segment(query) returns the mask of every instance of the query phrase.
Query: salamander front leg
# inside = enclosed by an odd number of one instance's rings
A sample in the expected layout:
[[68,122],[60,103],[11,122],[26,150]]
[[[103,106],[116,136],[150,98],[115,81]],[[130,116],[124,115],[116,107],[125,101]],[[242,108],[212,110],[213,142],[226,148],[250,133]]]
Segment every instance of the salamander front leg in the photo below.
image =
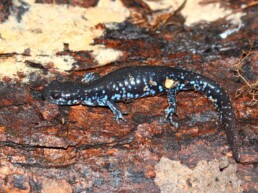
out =
[[106,104],[111,110],[113,113],[117,122],[119,123],[119,119],[121,119],[125,122],[126,122],[125,118],[123,116],[121,111],[119,107],[115,105],[115,103],[111,101],[107,101]]
[[173,116],[176,111],[176,90],[174,89],[169,89],[168,91],[167,89],[167,94],[169,107],[165,109],[165,115],[166,119],[169,119],[171,125],[172,125],[176,128],[178,128],[178,123],[174,121],[173,120]]
[[81,82],[86,83],[96,80],[100,78],[100,75],[98,73],[94,72],[92,72],[84,74],[82,80],[81,78]]

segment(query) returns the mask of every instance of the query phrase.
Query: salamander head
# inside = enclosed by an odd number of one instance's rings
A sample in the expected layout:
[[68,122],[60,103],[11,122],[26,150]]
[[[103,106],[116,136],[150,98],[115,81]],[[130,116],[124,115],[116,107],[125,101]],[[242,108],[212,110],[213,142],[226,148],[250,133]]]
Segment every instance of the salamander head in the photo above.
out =
[[56,81],[53,81],[47,86],[42,90],[42,98],[52,103],[60,105],[72,105],[79,104],[81,103],[80,96],[81,91],[80,87],[76,84],[72,82],[61,82],[54,80]]

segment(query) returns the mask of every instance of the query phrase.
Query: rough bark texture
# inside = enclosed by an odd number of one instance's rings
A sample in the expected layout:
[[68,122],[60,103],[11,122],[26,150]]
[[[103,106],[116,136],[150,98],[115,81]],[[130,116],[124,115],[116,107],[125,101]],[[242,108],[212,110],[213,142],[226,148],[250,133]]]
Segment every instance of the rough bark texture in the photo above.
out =
[[7,19],[10,13],[10,8],[12,4],[12,1],[10,0],[2,0],[0,3],[0,23],[1,23]]
[[[190,27],[185,26],[180,11],[175,14],[162,15],[162,22],[150,22],[147,18],[155,18],[155,12],[142,1],[136,0],[129,4],[123,1],[124,5],[142,15],[141,19],[134,16],[112,27],[100,23],[94,27],[106,31],[103,35],[94,39],[93,45],[102,45],[108,48],[122,51],[123,55],[106,65],[100,65],[91,50],[71,50],[67,43],[56,52],[56,56],[68,56],[74,59],[73,66],[67,74],[56,70],[53,63],[36,62],[26,59],[26,66],[39,70],[40,74],[33,71],[29,75],[27,84],[22,83],[26,75],[20,72],[15,80],[8,76],[2,78],[0,85],[0,192],[97,192],[212,192],[220,190],[227,192],[257,192],[258,134],[258,109],[253,97],[258,87],[246,88],[246,81],[257,85],[258,69],[258,5],[253,5],[241,11],[247,13],[242,19],[243,28],[223,39],[218,35],[232,27],[228,20],[222,19],[208,23],[200,23]],[[42,100],[40,91],[50,80],[57,79],[78,81],[84,72],[94,71],[103,75],[121,67],[142,64],[176,66],[197,72],[213,79],[222,85],[230,95],[234,106],[242,143],[242,154],[241,163],[236,163],[232,157],[223,128],[219,126],[217,113],[211,102],[196,92],[182,92],[177,95],[177,118],[180,126],[177,130],[164,119],[164,110],[167,106],[167,96],[160,96],[140,99],[127,104],[119,104],[122,110],[129,113],[126,117],[127,123],[117,124],[109,108],[78,106],[67,107],[54,105]],[[30,47],[21,54],[15,50],[8,52],[2,51],[0,43],[0,65],[6,60],[17,56],[30,57]],[[0,4],[0,22],[8,18],[11,3],[3,0]],[[99,1],[89,1],[89,5],[81,1],[60,1],[56,4],[63,3],[85,7],[95,7]],[[236,10],[240,8],[241,0],[228,6]],[[243,92],[234,100],[237,89]],[[243,56],[242,50],[252,50]],[[54,3],[51,1],[36,1],[40,3]],[[238,63],[241,56],[246,58]]]

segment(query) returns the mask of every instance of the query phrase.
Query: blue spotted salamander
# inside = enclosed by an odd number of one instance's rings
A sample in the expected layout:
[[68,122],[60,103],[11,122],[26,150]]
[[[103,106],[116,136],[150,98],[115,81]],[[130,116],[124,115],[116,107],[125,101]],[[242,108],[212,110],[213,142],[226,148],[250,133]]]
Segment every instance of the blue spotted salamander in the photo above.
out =
[[110,108],[118,122],[119,119],[125,120],[120,109],[115,103],[121,101],[130,101],[134,99],[162,94],[167,94],[168,98],[168,107],[165,111],[165,115],[170,121],[170,123],[176,127],[177,123],[173,121],[173,115],[176,110],[176,94],[178,91],[193,90],[200,92],[213,102],[219,113],[220,120],[224,125],[229,143],[233,152],[234,157],[238,162],[240,159],[240,148],[238,132],[236,125],[236,121],[234,113],[229,97],[223,88],[216,82],[204,76],[183,69],[160,66],[136,66],[132,67],[127,67],[112,72],[102,77],[94,76],[94,74],[88,74],[88,82],[84,83],[64,82],[54,81],[44,88],[42,92],[43,98],[52,103],[60,105],[75,105],[80,104],[92,106],[105,106]]

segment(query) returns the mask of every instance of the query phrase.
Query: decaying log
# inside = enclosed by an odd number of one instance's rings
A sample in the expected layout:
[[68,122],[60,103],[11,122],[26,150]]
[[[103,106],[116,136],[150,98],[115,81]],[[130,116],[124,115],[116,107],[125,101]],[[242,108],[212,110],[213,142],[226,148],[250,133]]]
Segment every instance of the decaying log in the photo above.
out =
[[[93,1],[62,0],[12,1],[0,1],[0,146],[0,192],[159,192],[212,192],[220,190],[224,192],[257,192],[258,132],[257,84],[258,71],[257,67],[258,49],[258,4],[251,1],[236,1],[226,4],[220,1],[199,4],[192,12],[201,17],[194,22],[194,17],[185,13],[193,1],[185,2],[180,0],[178,7],[172,5],[164,7],[165,1],[144,1],[140,0],[128,1],[97,0]],[[180,123],[177,130],[164,119],[164,111],[167,105],[167,96],[160,96],[138,99],[129,103],[119,103],[120,108],[129,114],[125,116],[127,122],[118,124],[108,108],[81,106],[59,106],[43,100],[41,96],[41,89],[53,80],[80,82],[84,73],[95,72],[104,75],[116,69],[130,65],[153,65],[176,66],[197,72],[215,80],[226,89],[231,98],[237,119],[242,145],[241,163],[236,163],[229,148],[224,130],[220,126],[216,110],[210,101],[196,92],[180,92],[177,96],[178,105],[175,119]],[[203,12],[221,11],[220,18],[202,20],[201,13],[196,12],[199,6],[203,6]]]

